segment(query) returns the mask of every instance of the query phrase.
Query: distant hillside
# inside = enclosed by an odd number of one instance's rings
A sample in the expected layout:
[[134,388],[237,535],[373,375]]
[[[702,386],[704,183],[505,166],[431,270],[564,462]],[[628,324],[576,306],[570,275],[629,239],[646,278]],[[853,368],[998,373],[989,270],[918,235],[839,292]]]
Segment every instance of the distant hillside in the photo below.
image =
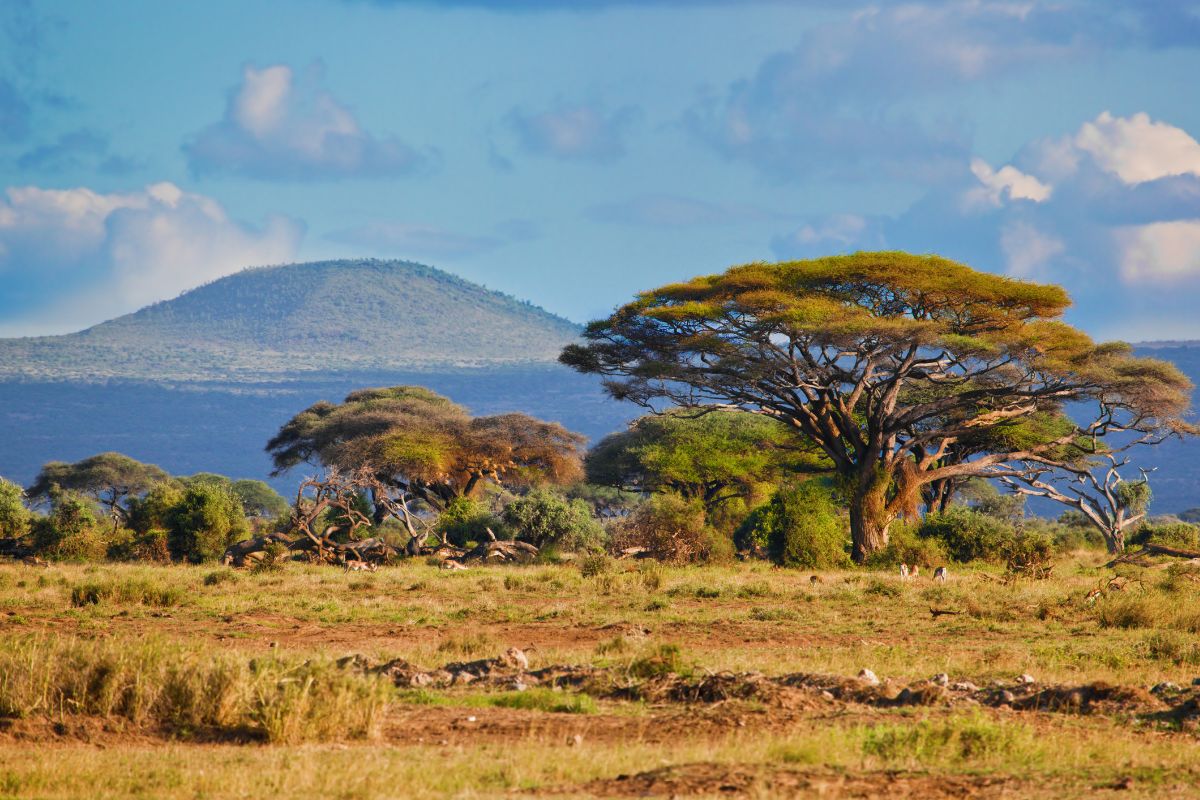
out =
[[114,377],[159,380],[259,380],[296,373],[530,365],[552,362],[563,346],[578,335],[579,327],[540,308],[424,265],[394,261],[361,260],[319,262],[250,269],[78,333],[61,336],[0,340],[0,378],[92,380]]

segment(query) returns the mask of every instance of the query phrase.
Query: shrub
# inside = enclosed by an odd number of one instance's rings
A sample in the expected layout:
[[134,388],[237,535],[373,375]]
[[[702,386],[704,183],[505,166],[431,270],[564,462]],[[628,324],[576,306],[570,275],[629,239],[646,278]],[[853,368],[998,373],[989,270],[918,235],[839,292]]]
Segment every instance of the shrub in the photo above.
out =
[[460,497],[452,499],[437,520],[436,528],[452,544],[459,547],[467,546],[471,542],[478,542],[488,538],[486,531],[489,527],[501,538],[502,529],[501,521],[478,502],[470,498]]
[[98,525],[92,503],[81,496],[71,493],[60,493],[55,495],[49,516],[35,520],[32,529],[33,544],[38,553],[50,559],[87,561],[102,560],[107,553],[109,538],[107,530]]
[[503,509],[502,516],[504,521],[516,535],[517,539],[541,548],[551,546],[567,550],[588,550],[602,547],[605,534],[603,527],[593,516],[589,504],[583,499],[569,500],[556,492],[545,489],[536,489],[511,502]]
[[752,512],[737,532],[737,543],[748,548],[764,546],[771,560],[781,566],[803,568],[834,568],[848,564],[849,536],[829,488],[819,481],[811,480],[797,485],[781,487],[769,502]]
[[170,511],[182,501],[184,493],[182,486],[176,481],[157,483],[142,497],[133,497],[128,500],[129,511],[128,516],[128,524],[131,529],[140,534],[147,534],[153,530],[166,530]]
[[30,519],[30,513],[23,503],[23,489],[19,486],[0,477],[0,537],[9,538],[18,538],[24,536],[28,531]]
[[167,512],[169,550],[175,559],[199,562],[218,560],[229,545],[247,537],[249,528],[239,500],[228,487],[206,482],[195,482],[182,493],[180,501]]
[[613,559],[604,554],[593,554],[585,557],[580,560],[579,565],[580,572],[583,577],[587,578],[606,573],[611,572],[613,568]]
[[715,542],[712,533],[706,526],[703,507],[699,503],[687,501],[673,494],[659,494],[640,505],[624,519],[613,525],[612,544],[618,550],[640,547],[657,560],[677,563],[704,562],[713,554]]
[[996,561],[1002,560],[1005,555],[1005,548],[1016,535],[1012,526],[998,519],[961,506],[953,506],[946,511],[928,515],[917,530],[920,537],[938,541],[952,560],[965,562],[977,559]]
[[687,669],[681,649],[677,645],[671,644],[663,644],[654,648],[645,655],[632,660],[628,668],[629,675],[634,678],[645,679],[664,676],[671,674],[685,676],[691,671]]
[[109,544],[107,556],[110,560],[166,564],[170,562],[171,558],[166,530],[152,530],[140,536],[132,531],[123,532]]
[[945,564],[947,559],[939,541],[929,538],[922,538],[917,535],[916,528],[901,521],[897,521],[891,526],[888,545],[884,548],[873,553],[867,559],[867,566],[876,568],[895,567],[902,563],[911,566],[916,565],[930,569]]
[[1129,544],[1154,544],[1181,549],[1194,550],[1200,548],[1200,527],[1184,522],[1159,522],[1155,521],[1142,526],[1130,537]]

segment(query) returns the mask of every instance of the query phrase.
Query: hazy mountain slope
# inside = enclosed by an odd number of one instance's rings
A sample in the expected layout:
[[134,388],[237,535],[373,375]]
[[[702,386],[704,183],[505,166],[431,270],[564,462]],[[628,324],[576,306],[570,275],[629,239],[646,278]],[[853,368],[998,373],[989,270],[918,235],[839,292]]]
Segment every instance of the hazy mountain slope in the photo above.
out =
[[181,380],[256,380],[287,373],[535,364],[553,362],[563,345],[577,337],[579,327],[542,309],[429,267],[406,262],[363,260],[320,262],[250,269],[78,333],[63,336],[0,340],[0,378],[90,379],[112,377]]

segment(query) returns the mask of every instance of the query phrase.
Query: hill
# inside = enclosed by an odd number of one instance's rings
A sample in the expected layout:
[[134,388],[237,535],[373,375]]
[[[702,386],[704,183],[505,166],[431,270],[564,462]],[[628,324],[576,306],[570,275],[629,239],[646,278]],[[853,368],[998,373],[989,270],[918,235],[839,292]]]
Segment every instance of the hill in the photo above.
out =
[[89,380],[119,378],[179,381],[257,381],[298,374],[530,365],[552,363],[562,347],[579,335],[579,326],[542,309],[433,268],[407,261],[341,260],[248,269],[130,314],[70,335],[0,340],[0,379]]

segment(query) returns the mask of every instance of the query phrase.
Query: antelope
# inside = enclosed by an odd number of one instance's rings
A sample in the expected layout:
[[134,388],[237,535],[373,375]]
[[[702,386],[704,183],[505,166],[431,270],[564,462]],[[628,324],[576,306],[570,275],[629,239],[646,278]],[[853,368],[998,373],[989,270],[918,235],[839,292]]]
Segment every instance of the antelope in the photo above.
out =
[[346,572],[361,571],[375,572],[377,569],[377,564],[358,560],[346,560],[343,565]]
[[935,569],[934,576],[935,580],[941,583],[945,583],[948,574],[946,566],[940,566]]
[[910,573],[908,565],[902,562],[899,566],[899,571],[900,577],[902,581],[906,581],[910,578]]
[[910,573],[911,577],[915,578],[919,576],[919,565],[915,563],[914,564],[911,569]]

